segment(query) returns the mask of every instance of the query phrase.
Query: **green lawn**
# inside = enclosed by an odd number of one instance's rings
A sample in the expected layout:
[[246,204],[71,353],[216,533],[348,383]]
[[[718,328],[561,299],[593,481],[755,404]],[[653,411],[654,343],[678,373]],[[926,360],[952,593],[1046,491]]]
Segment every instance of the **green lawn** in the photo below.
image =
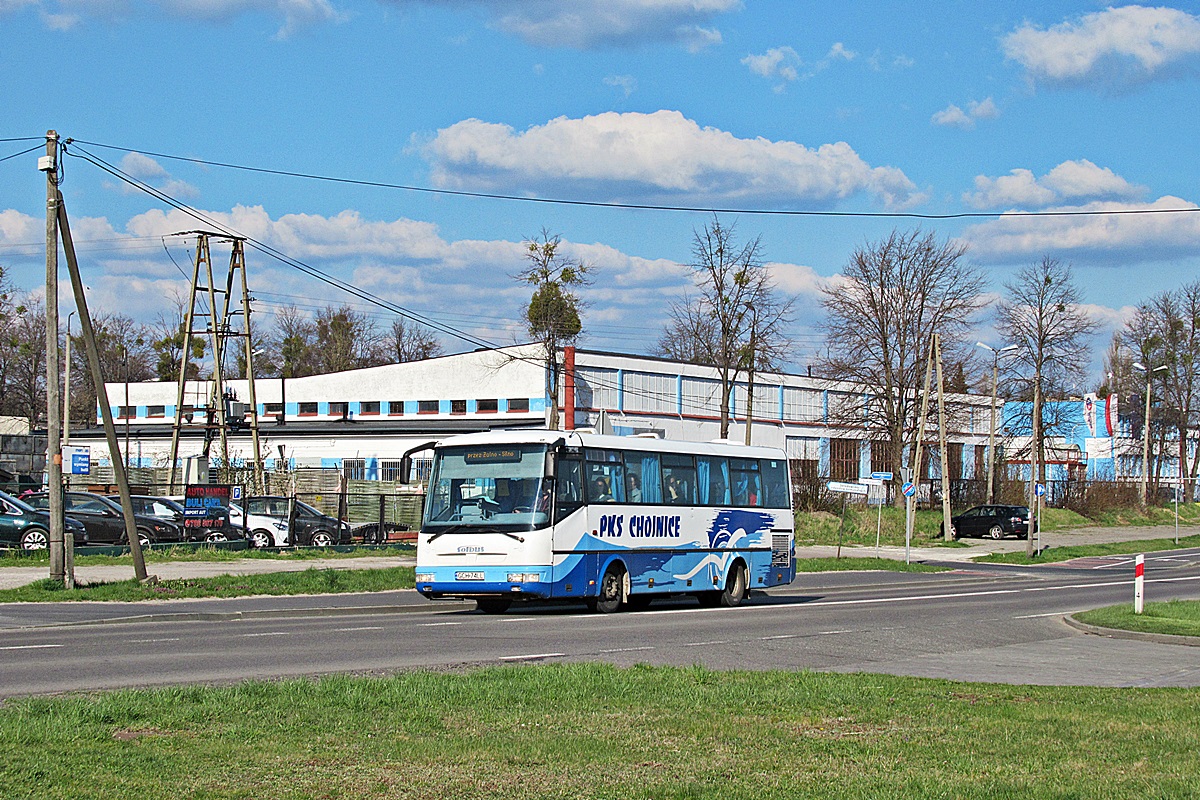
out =
[[[396,544],[384,547],[257,549],[230,550],[201,545],[155,546],[144,551],[144,560],[148,564],[176,561],[201,562],[235,562],[244,559],[298,561],[332,558],[351,558],[389,556],[415,556],[415,546]],[[7,567],[49,565],[49,550],[24,551],[20,550],[0,551],[0,568]],[[114,565],[132,565],[132,557],[128,555],[85,555],[77,554],[75,560],[77,566]]]
[[48,578],[14,589],[0,590],[0,602],[131,601],[212,597],[235,597],[255,595],[282,595],[372,592],[415,588],[414,567],[399,566],[394,568],[355,570],[309,568],[298,572],[282,572],[253,575],[227,575],[199,578],[163,580],[156,584],[143,585],[134,579],[92,584],[69,590]]
[[174,800],[180,798],[279,800],[377,798],[691,800],[740,798],[889,799],[1200,798],[1200,689],[1117,689],[988,685],[861,674],[713,672],[702,668],[617,667],[577,664],[491,668],[459,674],[416,672],[387,677],[253,682],[223,688],[191,687],[10,700],[0,707],[0,796],[10,799]]
[[1015,564],[1022,565],[1059,562],[1082,557],[1144,553],[1181,548],[1200,547],[1200,534],[1188,536],[1181,536],[1177,545],[1174,538],[1153,539],[1088,545],[1079,545],[1048,548],[1040,555],[1028,558],[1023,551],[992,554],[971,559],[980,562]]
[[1142,615],[1134,614],[1132,603],[1117,605],[1085,612],[1074,615],[1079,621],[1096,626],[1142,632],[1200,637],[1200,601],[1184,600],[1173,600],[1168,602],[1146,603]]

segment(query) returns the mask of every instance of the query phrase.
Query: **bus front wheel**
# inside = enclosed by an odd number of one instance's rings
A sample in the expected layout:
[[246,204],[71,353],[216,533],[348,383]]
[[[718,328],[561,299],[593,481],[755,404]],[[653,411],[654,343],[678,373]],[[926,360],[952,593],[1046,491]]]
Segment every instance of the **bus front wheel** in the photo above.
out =
[[512,604],[511,600],[507,598],[478,598],[476,601],[478,610],[486,614],[502,614],[506,612]]
[[697,596],[702,606],[710,607],[722,606],[727,607],[735,607],[741,604],[747,595],[748,585],[748,578],[745,566],[741,562],[737,562],[731,567],[723,590],[717,590],[701,593]]
[[608,566],[602,579],[598,597],[589,599],[588,605],[591,610],[603,613],[613,613],[619,609],[627,595],[626,582],[626,570],[618,563],[613,563]]

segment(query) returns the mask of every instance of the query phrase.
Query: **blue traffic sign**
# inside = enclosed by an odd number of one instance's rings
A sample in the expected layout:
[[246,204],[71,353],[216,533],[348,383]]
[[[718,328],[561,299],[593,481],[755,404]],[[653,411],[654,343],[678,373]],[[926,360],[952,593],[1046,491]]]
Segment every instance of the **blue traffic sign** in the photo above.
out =
[[916,493],[916,489],[915,485],[911,482],[905,482],[902,486],[901,490],[905,497],[913,497]]
[[889,471],[879,471],[877,472],[872,472],[870,477],[874,479],[887,481],[891,481],[893,478],[893,473]]
[[1035,495],[1042,498],[1046,493],[1046,487],[1042,484],[1039,483],[1035,485]]

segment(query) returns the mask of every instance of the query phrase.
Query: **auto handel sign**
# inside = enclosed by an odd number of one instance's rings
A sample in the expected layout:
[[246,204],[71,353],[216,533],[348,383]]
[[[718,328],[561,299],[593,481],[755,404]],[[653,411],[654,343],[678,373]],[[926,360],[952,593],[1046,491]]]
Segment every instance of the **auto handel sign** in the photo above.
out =
[[200,538],[212,532],[224,531],[229,527],[228,512],[232,487],[228,485],[209,485],[188,485],[185,489],[184,512],[185,516],[184,525],[186,529],[201,529],[204,533]]

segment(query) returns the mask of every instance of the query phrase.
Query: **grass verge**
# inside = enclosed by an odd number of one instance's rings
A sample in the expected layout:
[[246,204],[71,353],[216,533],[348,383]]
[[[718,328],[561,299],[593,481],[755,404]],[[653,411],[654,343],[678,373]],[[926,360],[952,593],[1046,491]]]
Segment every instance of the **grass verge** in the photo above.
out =
[[992,554],[971,559],[976,562],[999,563],[1025,565],[1059,562],[1081,557],[1136,554],[1181,548],[1200,547],[1200,534],[1189,536],[1181,536],[1177,545],[1174,538],[1151,539],[1088,545],[1078,545],[1049,548],[1029,559],[1024,551]]
[[121,601],[215,597],[237,597],[255,595],[283,595],[373,592],[414,588],[414,567],[401,567],[361,570],[321,569],[248,575],[226,575],[198,578],[164,580],[152,585],[144,585],[135,580],[96,583],[69,590],[48,578],[14,589],[0,590],[0,602]]
[[[156,546],[143,551],[146,564],[181,561],[186,562],[235,562],[247,559],[261,560],[302,561],[316,559],[346,559],[363,557],[414,556],[416,551],[412,545],[398,545],[383,547],[358,548],[346,551],[329,548],[321,548],[225,550],[201,545],[181,545],[166,547]],[[0,568],[9,567],[49,565],[49,550],[24,551],[20,550],[0,551]],[[128,554],[120,556],[100,555],[76,555],[75,562],[77,566],[116,565],[132,565],[132,557]]]
[[225,688],[187,687],[8,701],[0,710],[0,735],[7,747],[0,765],[0,789],[6,798],[203,798],[274,800],[374,798],[587,798],[693,800],[712,798],[987,798],[1196,798],[1200,793],[1199,724],[1200,690],[1006,686],[857,674],[713,672],[706,669],[572,665],[489,668],[464,674],[407,673],[385,678],[334,677],[313,681],[249,682]]
[[839,559],[831,558],[797,559],[797,573],[812,573],[838,571],[884,571],[921,573],[946,571],[949,569],[916,563],[907,564],[899,560],[869,557],[843,557]]
[[1184,600],[1171,601],[1145,604],[1144,613],[1140,615],[1134,613],[1132,603],[1117,605],[1085,612],[1074,615],[1079,621],[1096,626],[1148,633],[1200,637],[1200,601]]

